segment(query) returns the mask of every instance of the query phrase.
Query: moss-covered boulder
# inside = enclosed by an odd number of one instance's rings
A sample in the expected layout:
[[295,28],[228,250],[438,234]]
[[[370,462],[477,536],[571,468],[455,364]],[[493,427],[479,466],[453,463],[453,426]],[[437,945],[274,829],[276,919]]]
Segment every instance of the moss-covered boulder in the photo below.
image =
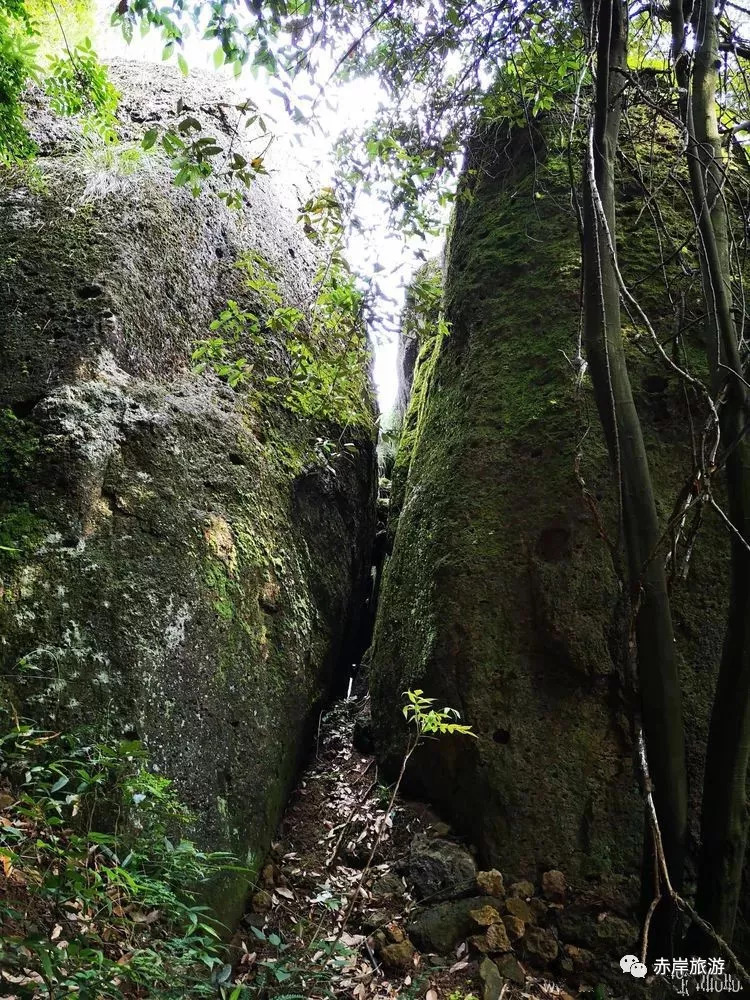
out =
[[[31,102],[30,124],[43,154],[29,171],[5,172],[0,191],[2,354],[0,377],[0,614],[2,695],[13,714],[58,729],[86,723],[146,743],[154,767],[171,778],[197,818],[193,834],[204,847],[233,849],[252,864],[263,856],[306,744],[305,737],[340,663],[356,659],[358,609],[368,582],[376,482],[366,361],[359,371],[356,426],[343,427],[290,409],[278,391],[294,364],[281,333],[242,327],[236,347],[256,368],[234,389],[215,374],[192,372],[191,352],[231,299],[247,311],[263,312],[236,260],[249,251],[266,264],[280,302],[303,312],[299,338],[308,330],[317,252],[264,178],[246,190],[240,210],[227,208],[217,195],[223,181],[210,179],[198,197],[172,183],[174,173],[160,155],[138,153],[136,146],[102,146],[74,121],[59,120]],[[144,130],[200,114],[223,145],[232,143],[233,127],[216,85],[148,67],[149,91],[142,67],[121,65],[112,70],[121,94],[122,135],[137,145]],[[225,892],[220,912],[230,922],[242,902],[242,884]],[[330,360],[352,348],[333,340],[324,347]]]
[[[531,879],[546,867],[560,868],[573,879],[636,875],[640,864],[643,815],[633,762],[628,691],[622,660],[623,619],[617,578],[608,545],[617,537],[617,496],[588,381],[576,360],[579,323],[579,241],[568,185],[567,124],[528,130],[489,126],[472,146],[446,254],[444,297],[450,331],[422,338],[396,469],[404,484],[392,555],[386,566],[372,659],[371,683],[375,734],[382,757],[396,761],[403,745],[402,691],[415,687],[458,709],[479,738],[445,737],[427,742],[409,768],[412,787],[430,798],[477,845],[482,863]],[[672,248],[691,227],[679,193],[662,201],[668,238],[663,269],[655,224],[647,217],[637,163],[628,136],[621,182],[622,267],[677,361],[700,373],[703,351],[697,342],[700,288],[696,267],[678,268]],[[699,794],[708,702],[723,632],[727,539],[717,519],[706,518],[686,574],[673,580],[675,624],[684,686],[693,807]],[[661,516],[666,524],[692,468],[690,426],[702,426],[706,411],[626,320],[630,372],[645,430]],[[652,161],[662,157],[661,180],[673,162],[674,137],[657,134],[649,148]],[[660,281],[666,272],[673,301],[683,301],[685,334],[674,344],[675,316]]]

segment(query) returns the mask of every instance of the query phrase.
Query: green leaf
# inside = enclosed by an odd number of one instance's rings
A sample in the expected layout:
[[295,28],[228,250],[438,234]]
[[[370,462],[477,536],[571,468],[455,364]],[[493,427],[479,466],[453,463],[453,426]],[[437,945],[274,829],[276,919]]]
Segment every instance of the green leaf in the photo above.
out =
[[145,132],[142,142],[142,147],[145,151],[151,149],[156,143],[158,136],[158,129],[152,128]]
[[218,967],[214,971],[211,978],[216,985],[220,985],[228,982],[232,974],[232,967],[229,963],[222,966]]
[[186,59],[182,53],[178,53],[177,60],[178,66],[182,74],[186,77],[189,75],[189,67]]

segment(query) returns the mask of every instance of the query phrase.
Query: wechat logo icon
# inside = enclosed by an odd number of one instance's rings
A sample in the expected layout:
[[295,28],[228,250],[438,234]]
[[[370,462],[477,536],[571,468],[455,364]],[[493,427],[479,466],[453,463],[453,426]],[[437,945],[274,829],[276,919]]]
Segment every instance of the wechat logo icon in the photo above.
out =
[[636,978],[644,978],[647,973],[647,966],[640,961],[637,956],[631,954],[621,957],[620,964],[621,969],[624,974],[630,974]]

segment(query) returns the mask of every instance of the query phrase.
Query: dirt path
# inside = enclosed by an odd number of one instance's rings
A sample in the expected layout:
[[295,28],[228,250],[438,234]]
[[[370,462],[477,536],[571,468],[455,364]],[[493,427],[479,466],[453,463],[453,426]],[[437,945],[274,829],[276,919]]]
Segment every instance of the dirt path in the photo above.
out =
[[[375,759],[355,749],[353,738],[356,721],[367,713],[367,702],[351,700],[338,703],[321,718],[312,760],[293,795],[242,926],[234,940],[234,983],[253,984],[259,999],[278,997],[320,1000],[334,996],[356,1000],[417,1000],[462,1000],[572,997],[596,994],[591,987],[579,991],[556,983],[526,964],[514,963],[526,975],[523,986],[503,980],[493,985],[479,973],[484,954],[462,939],[445,955],[421,952],[409,941],[409,925],[429,900],[415,901],[403,876],[416,837],[445,844],[451,830],[423,805],[399,800],[390,815],[385,815],[390,791],[382,782]],[[381,826],[380,844],[363,884],[357,888]],[[340,918],[356,895],[355,909],[342,932]],[[483,927],[477,926],[472,941],[485,951]]]

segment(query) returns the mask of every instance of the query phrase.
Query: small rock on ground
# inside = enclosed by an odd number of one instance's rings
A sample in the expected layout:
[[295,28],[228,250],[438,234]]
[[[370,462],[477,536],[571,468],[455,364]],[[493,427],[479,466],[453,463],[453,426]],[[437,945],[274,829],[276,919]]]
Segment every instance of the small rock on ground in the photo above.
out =
[[480,968],[480,975],[484,985],[483,996],[483,1000],[499,1000],[500,995],[503,987],[503,981],[497,966],[491,959],[485,958],[482,962]]
[[509,939],[513,942],[520,940],[524,936],[525,930],[525,923],[517,917],[511,914],[505,914],[502,919],[506,929]]
[[565,877],[561,871],[552,869],[544,873],[542,877],[542,891],[545,898],[551,902],[559,904],[563,904],[565,900],[566,889],[567,887]]
[[476,924],[483,927],[489,927],[490,925],[499,923],[501,918],[497,909],[489,905],[470,911],[470,915]]
[[502,874],[496,869],[485,871],[481,871],[477,873],[476,881],[480,892],[488,896],[503,897],[505,894],[504,882]]
[[534,887],[532,883],[528,881],[519,881],[510,885],[509,891],[509,895],[525,898],[530,897],[534,895]]
[[511,896],[505,900],[505,909],[507,913],[520,919],[525,924],[533,923],[534,917],[533,912],[529,904],[519,897]]
[[532,926],[527,927],[524,939],[524,944],[527,952],[545,964],[554,961],[558,954],[558,943],[552,931],[547,929]]
[[390,968],[406,971],[413,969],[414,949],[409,939],[406,939],[400,942],[379,946],[377,953],[383,964]]
[[508,953],[500,956],[495,960],[499,971],[502,977],[520,986],[524,986],[526,977],[524,969],[512,953]]
[[487,928],[486,935],[488,946],[490,952],[510,952],[512,949],[506,929],[503,923],[496,923]]

